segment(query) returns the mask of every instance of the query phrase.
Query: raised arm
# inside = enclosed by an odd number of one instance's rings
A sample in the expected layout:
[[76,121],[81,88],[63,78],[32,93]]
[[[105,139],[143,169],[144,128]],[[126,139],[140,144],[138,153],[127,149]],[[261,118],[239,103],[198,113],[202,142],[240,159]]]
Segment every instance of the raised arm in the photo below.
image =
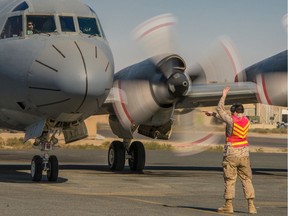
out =
[[225,108],[225,101],[228,93],[230,89],[230,87],[228,86],[224,88],[223,91],[221,99],[220,99],[216,110],[220,117],[223,121],[229,124],[233,124],[233,123],[232,119],[230,115],[226,113]]

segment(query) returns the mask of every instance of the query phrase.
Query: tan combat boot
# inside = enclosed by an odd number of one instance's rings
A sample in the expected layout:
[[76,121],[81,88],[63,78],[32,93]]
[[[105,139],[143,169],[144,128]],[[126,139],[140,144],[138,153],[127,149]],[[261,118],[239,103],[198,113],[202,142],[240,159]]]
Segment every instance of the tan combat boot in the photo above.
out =
[[224,205],[222,207],[218,208],[218,212],[225,213],[231,213],[235,212],[233,210],[232,199],[226,199],[226,201]]
[[254,205],[254,199],[248,199],[248,213],[251,214],[257,214],[257,211]]

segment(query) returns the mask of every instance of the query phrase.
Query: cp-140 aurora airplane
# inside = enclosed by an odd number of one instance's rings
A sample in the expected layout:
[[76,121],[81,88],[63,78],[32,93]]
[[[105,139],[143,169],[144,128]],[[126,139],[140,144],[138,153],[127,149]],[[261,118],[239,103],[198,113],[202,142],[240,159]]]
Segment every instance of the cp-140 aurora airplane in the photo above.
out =
[[[34,156],[31,163],[31,175],[33,181],[41,181],[43,171],[47,171],[48,181],[58,181],[58,160],[56,156],[48,154],[58,141],[54,134],[62,131],[66,144],[87,137],[87,131],[84,120],[93,115],[108,114],[111,131],[123,141],[112,141],[108,151],[108,165],[111,170],[122,170],[127,159],[131,171],[142,171],[145,166],[145,149],[141,142],[132,140],[135,132],[151,138],[168,139],[172,131],[173,116],[180,113],[176,110],[188,110],[192,112],[197,107],[216,106],[224,87],[229,84],[231,88],[227,101],[227,105],[239,100],[245,103],[263,103],[287,107],[287,50],[238,72],[237,62],[233,60],[233,52],[226,43],[222,43],[222,54],[230,65],[223,68],[225,64],[214,58],[212,66],[203,60],[187,71],[185,61],[176,53],[160,52],[143,61],[130,66],[114,74],[114,65],[112,53],[96,13],[87,5],[75,0],[0,0],[0,128],[25,131],[24,141],[35,139],[34,145],[39,147],[43,155]],[[166,14],[151,19],[140,26],[136,32],[137,40],[142,41],[142,45],[156,47],[165,40],[165,34],[175,22],[173,16]],[[161,41],[153,40],[155,35],[161,36]]]

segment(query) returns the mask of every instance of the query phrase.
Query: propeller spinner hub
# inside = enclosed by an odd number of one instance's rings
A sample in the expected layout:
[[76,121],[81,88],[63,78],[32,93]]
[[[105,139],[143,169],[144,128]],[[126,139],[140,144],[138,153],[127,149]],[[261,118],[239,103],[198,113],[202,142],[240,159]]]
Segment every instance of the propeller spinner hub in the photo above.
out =
[[169,78],[167,84],[168,82],[168,87],[170,94],[174,96],[175,97],[180,97],[184,95],[187,91],[189,87],[189,82],[185,74],[178,72],[176,72]]

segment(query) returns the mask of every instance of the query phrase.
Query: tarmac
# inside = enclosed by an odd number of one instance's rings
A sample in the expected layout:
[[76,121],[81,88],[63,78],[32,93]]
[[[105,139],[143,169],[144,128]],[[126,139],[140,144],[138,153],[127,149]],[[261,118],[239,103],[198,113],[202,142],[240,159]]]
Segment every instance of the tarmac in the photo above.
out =
[[[146,166],[144,171],[140,173],[132,173],[127,166],[123,172],[111,172],[107,166],[107,150],[77,150],[59,149],[54,152],[58,157],[60,165],[59,179],[56,183],[49,183],[45,175],[41,183],[32,182],[30,176],[30,162],[34,154],[39,154],[38,150],[14,151],[0,150],[0,216],[52,215],[67,216],[124,215],[150,216],[157,215],[184,215],[230,215],[217,213],[217,208],[223,205],[223,177],[221,165],[222,157],[222,152],[205,152],[184,157],[177,157],[172,151],[146,151]],[[253,182],[256,193],[255,204],[259,215],[287,215],[287,153],[265,153],[251,153],[251,162],[253,170]],[[247,204],[244,198],[239,178],[236,187],[236,197],[234,201],[235,215],[247,215]]]

